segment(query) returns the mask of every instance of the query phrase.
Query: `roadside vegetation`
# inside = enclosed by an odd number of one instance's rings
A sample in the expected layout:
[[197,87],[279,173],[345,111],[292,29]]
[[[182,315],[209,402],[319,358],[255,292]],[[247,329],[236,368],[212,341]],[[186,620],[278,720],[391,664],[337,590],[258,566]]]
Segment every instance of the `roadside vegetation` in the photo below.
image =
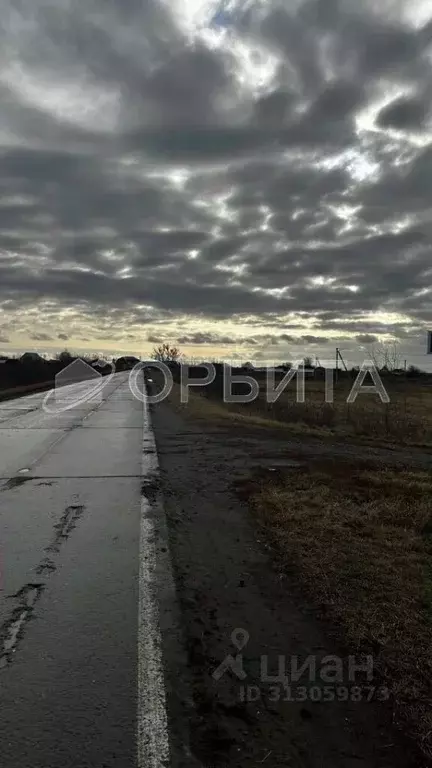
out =
[[432,756],[432,472],[398,470],[364,464],[319,459],[310,461],[299,468],[263,469],[239,487],[239,492],[247,502],[272,545],[281,569],[298,581],[324,616],[337,628],[343,641],[355,652],[373,654],[375,671],[389,687],[394,704],[396,720],[412,735],[425,755]]
[[334,403],[325,403],[324,382],[313,380],[306,382],[306,403],[295,403],[295,383],[291,382],[279,400],[273,404],[266,404],[265,393],[262,389],[254,407],[269,417],[285,423],[302,424],[305,431],[314,430],[321,430],[331,435],[372,440],[383,440],[400,444],[411,444],[432,445],[432,385],[421,380],[389,377],[381,377],[391,402],[383,404],[377,394],[359,394],[355,402],[351,404],[346,402],[353,384],[353,380],[344,378],[334,384]]
[[[27,394],[51,388],[54,384],[56,376],[76,360],[80,360],[86,363],[102,375],[108,375],[112,369],[110,364],[95,357],[81,355],[79,356],[71,354],[68,350],[63,350],[53,359],[47,359],[34,352],[24,353],[20,358],[0,358],[0,400]],[[131,369],[139,361],[136,357],[128,356],[118,357],[115,363],[116,371],[125,371]]]
[[[226,421],[227,419],[276,428],[285,428],[295,433],[325,438],[341,438],[345,440],[415,446],[432,447],[432,381],[427,378],[412,379],[408,378],[383,377],[383,382],[391,402],[383,404],[377,394],[360,394],[352,405],[346,402],[355,379],[350,377],[341,378],[334,386],[334,403],[325,402],[325,380],[314,379],[306,380],[306,402],[296,403],[296,381],[291,381],[275,403],[267,403],[264,376],[255,375],[260,385],[260,396],[251,403],[225,403],[222,396],[221,385],[195,388],[190,392],[190,401],[187,408],[191,413],[201,414]],[[173,398],[179,400],[179,394],[174,391]],[[372,383],[366,380],[365,385]]]

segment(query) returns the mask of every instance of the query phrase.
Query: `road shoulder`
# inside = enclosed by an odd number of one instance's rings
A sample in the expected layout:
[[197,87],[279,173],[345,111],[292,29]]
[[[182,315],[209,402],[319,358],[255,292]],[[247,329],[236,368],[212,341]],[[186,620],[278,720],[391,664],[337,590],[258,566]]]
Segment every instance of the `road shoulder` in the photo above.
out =
[[[264,541],[260,541],[248,512],[234,493],[233,486],[250,471],[251,462],[240,441],[228,441],[221,431],[205,430],[184,419],[165,404],[153,408],[152,416],[158,450],[177,590],[180,601],[194,707],[191,725],[191,748],[204,765],[244,768],[265,763],[275,768],[288,765],[337,768],[361,765],[382,768],[414,765],[398,734],[391,729],[391,708],[385,703],[361,701],[303,701],[297,694],[289,701],[285,695],[276,700],[271,683],[262,681],[262,658],[268,656],[268,674],[276,674],[279,655],[300,662],[312,656],[319,661],[329,654],[346,658],[346,652],[320,623],[312,607],[303,601],[295,586],[274,568]],[[241,653],[245,677],[222,669],[215,677],[214,673],[226,659]],[[243,701],[241,696],[256,695],[256,701]]]

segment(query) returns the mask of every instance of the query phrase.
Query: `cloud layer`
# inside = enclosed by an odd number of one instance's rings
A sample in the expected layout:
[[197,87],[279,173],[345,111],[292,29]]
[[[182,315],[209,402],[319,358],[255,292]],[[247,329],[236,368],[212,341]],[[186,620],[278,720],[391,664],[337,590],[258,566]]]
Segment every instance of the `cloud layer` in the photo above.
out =
[[113,349],[142,348],[153,338],[171,338],[187,346],[223,347],[232,343],[266,346],[266,334],[286,343],[327,344],[328,340],[345,339],[364,346],[375,338],[400,338],[409,348],[420,342],[432,321],[431,294],[432,273],[430,180],[432,170],[431,93],[432,19],[422,2],[385,2],[379,12],[369,0],[299,0],[291,4],[275,2],[173,3],[131,0],[74,2],[70,0],[9,1],[0,34],[0,96],[2,103],[0,130],[0,332],[3,340],[16,333],[38,342],[111,342]]

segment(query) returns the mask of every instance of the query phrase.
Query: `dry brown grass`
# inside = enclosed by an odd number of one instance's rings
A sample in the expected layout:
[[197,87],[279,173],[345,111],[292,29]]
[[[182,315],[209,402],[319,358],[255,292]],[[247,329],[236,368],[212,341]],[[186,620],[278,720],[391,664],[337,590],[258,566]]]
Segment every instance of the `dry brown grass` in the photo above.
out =
[[[355,403],[350,405],[346,401],[353,382],[341,381],[335,388],[334,403],[325,403],[324,381],[306,381],[306,403],[296,403],[295,382],[290,383],[276,403],[270,404],[266,401],[264,387],[262,383],[259,398],[250,404],[230,404],[211,396],[209,390],[191,391],[189,405],[182,408],[193,415],[221,419],[239,420],[257,425],[279,427],[283,425],[296,434],[308,434],[312,436],[342,438],[353,441],[371,441],[391,445],[409,445],[425,447],[432,447],[432,386],[415,382],[399,381],[386,383],[391,402],[387,405],[382,403],[377,395],[360,394]],[[175,386],[172,397],[175,402],[179,400],[179,387]]]
[[401,379],[386,379],[384,383],[390,398],[390,404],[383,404],[376,394],[359,394],[354,404],[348,404],[347,400],[353,381],[342,380],[334,387],[334,402],[330,404],[325,402],[324,381],[311,380],[306,382],[306,400],[304,404],[296,402],[295,382],[290,383],[278,401],[273,405],[266,403],[264,387],[260,392],[260,398],[250,406],[242,406],[267,414],[270,418],[287,423],[303,423],[310,429],[326,429],[331,433],[338,436],[384,441],[398,444],[432,446],[432,386],[426,383]]
[[311,435],[327,436],[331,438],[332,432],[326,428],[317,428],[309,430],[306,424],[300,422],[293,424],[270,418],[269,414],[262,414],[258,411],[239,409],[238,405],[224,403],[220,401],[207,398],[200,394],[190,393],[188,403],[180,403],[180,389],[178,385],[174,385],[173,390],[168,399],[169,404],[184,415],[208,422],[213,422],[217,424],[228,424],[232,425],[239,424],[266,429],[288,430],[292,433],[303,434],[308,431]]
[[180,388],[179,384],[174,384],[172,391],[167,400],[172,408],[180,412],[185,416],[190,416],[199,420],[223,424],[243,424],[244,426],[259,427],[266,429],[289,430],[290,433],[303,434],[307,433],[323,437],[332,437],[333,433],[327,426],[317,426],[309,428],[305,422],[288,422],[272,417],[271,412],[260,407],[254,407],[254,403],[248,407],[240,404],[226,403],[218,399],[205,396],[204,392],[198,390],[189,392],[188,402],[183,404],[180,400]]
[[350,466],[346,463],[317,460],[304,469],[264,471],[239,489],[247,498],[260,523],[273,543],[284,568],[295,574],[312,598],[339,629],[346,642],[357,652],[372,653],[379,673],[387,682],[393,695],[398,718],[414,737],[425,754],[432,756],[432,510],[432,473]]

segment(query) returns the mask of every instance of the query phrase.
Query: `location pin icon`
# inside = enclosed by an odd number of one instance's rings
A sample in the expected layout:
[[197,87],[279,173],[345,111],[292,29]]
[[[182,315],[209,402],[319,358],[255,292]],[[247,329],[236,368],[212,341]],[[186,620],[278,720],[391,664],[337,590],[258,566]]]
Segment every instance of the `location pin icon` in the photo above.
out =
[[246,646],[249,641],[250,636],[248,632],[241,628],[236,628],[232,633],[231,637],[232,641],[236,648],[240,651]]

